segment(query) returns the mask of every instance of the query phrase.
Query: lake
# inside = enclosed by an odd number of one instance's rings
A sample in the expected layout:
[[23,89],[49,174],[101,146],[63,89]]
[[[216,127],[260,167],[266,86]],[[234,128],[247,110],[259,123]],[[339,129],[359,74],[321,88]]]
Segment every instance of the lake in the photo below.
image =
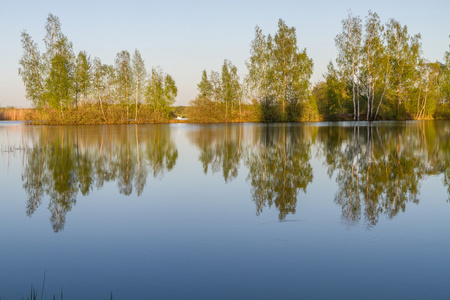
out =
[[60,299],[61,291],[65,299],[110,299],[112,294],[114,299],[448,299],[450,292],[450,122],[443,121],[412,122],[267,124],[196,125],[192,124],[95,126],[27,126],[17,122],[0,122],[0,296],[2,300],[29,296],[32,284],[40,296],[44,282],[44,299]]

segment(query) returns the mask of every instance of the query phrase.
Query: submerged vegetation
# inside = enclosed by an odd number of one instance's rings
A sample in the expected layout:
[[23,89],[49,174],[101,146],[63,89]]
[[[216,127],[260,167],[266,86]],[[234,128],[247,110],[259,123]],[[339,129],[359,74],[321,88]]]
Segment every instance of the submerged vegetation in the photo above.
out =
[[[313,62],[305,49],[299,49],[295,28],[287,26],[280,18],[277,33],[265,35],[257,25],[250,49],[250,57],[247,63],[248,74],[240,79],[237,67],[225,58],[221,71],[203,71],[196,98],[190,102],[185,114],[191,122],[258,122],[340,120],[417,119],[450,118],[450,52],[445,53],[443,62],[430,62],[423,56],[420,34],[411,35],[406,27],[393,19],[383,24],[376,13],[370,11],[364,21],[358,16],[349,15],[342,22],[342,31],[335,38],[338,55],[334,64],[331,60],[323,80],[312,86],[310,80],[313,70]],[[97,57],[92,59],[84,50],[75,55],[72,44],[62,32],[59,18],[50,14],[46,22],[45,51],[42,55],[37,45],[26,31],[22,32],[23,55],[20,61],[19,73],[25,85],[26,95],[36,110],[26,115],[27,119],[39,124],[105,124],[128,123],[163,123],[169,121],[178,91],[174,79],[159,67],[147,72],[143,58],[137,49],[131,54],[125,50],[117,53],[114,65],[105,64]]]

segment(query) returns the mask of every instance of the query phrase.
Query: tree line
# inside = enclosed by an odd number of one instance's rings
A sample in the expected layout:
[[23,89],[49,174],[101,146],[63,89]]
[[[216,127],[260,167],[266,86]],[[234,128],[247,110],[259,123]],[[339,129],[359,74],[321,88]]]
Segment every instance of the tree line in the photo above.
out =
[[410,35],[407,27],[392,18],[383,25],[377,13],[369,11],[364,22],[360,17],[349,14],[347,18],[342,21],[342,32],[336,36],[335,41],[338,52],[336,63],[330,62],[323,81],[318,83],[313,90],[320,114],[326,116],[342,117],[349,114],[352,120],[405,119],[449,118],[450,80],[450,52],[446,52],[444,56],[444,62],[431,62],[423,56],[420,34]]
[[[201,80],[197,85],[198,93],[187,109],[187,116],[191,122],[256,122],[330,120],[361,120],[450,118],[450,51],[445,52],[443,62],[431,62],[423,56],[420,34],[410,35],[407,27],[392,19],[383,24],[377,13],[369,11],[364,21],[358,16],[350,14],[342,22],[342,29],[335,39],[338,55],[334,62],[330,61],[324,79],[313,86],[310,81],[313,70],[313,60],[308,56],[306,48],[299,49],[295,27],[290,27],[280,18],[276,34],[266,34],[257,26],[250,47],[250,56],[246,63],[248,73],[240,77],[237,67],[226,58],[220,71],[203,70]],[[167,122],[172,111],[178,91],[174,79],[159,68],[154,68],[147,73],[144,62],[138,49],[131,55],[127,50],[117,53],[114,65],[103,64],[99,58],[91,59],[84,50],[74,55],[71,42],[62,34],[59,19],[50,14],[46,22],[45,53],[41,55],[36,44],[26,32],[21,33],[24,53],[20,61],[19,73],[24,81],[27,97],[40,112],[34,119],[54,120],[69,123],[92,123]]]
[[141,122],[162,122],[168,119],[178,91],[173,77],[164,73],[160,67],[152,68],[148,73],[140,52],[136,49],[132,55],[128,51],[124,50],[117,53],[114,65],[104,64],[98,56],[92,59],[84,50],[75,55],[72,44],[62,32],[59,18],[51,14],[47,18],[46,27],[46,35],[44,39],[45,52],[41,54],[37,44],[26,31],[22,31],[22,40],[23,54],[19,62],[19,74],[22,78],[25,86],[26,96],[37,110],[37,114],[30,117],[53,123],[118,123]]
[[317,110],[311,102],[310,91],[310,80],[313,70],[313,61],[308,56],[305,49],[298,48],[295,28],[287,26],[281,18],[278,23],[278,30],[275,35],[264,35],[261,29],[257,26],[255,30],[255,37],[251,44],[250,52],[252,57],[247,62],[248,74],[243,80],[239,79],[237,68],[229,61],[225,59],[221,72],[211,71],[208,77],[207,71],[203,70],[201,81],[198,85],[198,95],[190,104],[188,115],[190,119],[196,122],[260,121],[264,122],[279,121],[295,121],[318,118]]
[[[393,18],[383,25],[377,13],[369,11],[364,23],[360,17],[351,15],[342,21],[342,31],[335,38],[338,55],[334,63],[330,61],[324,79],[312,86],[310,80],[313,70],[313,60],[308,57],[306,49],[298,49],[295,27],[288,27],[281,18],[278,23],[278,30],[274,36],[264,34],[258,25],[255,30],[255,38],[251,43],[249,60],[247,62],[248,73],[241,84],[245,91],[239,90],[238,77],[231,75],[232,81],[228,79],[229,69],[236,74],[236,68],[226,60],[221,75],[213,70],[208,78],[205,70],[198,86],[198,96],[191,104],[191,115],[206,121],[224,121],[220,117],[225,115],[227,120],[240,121],[243,117],[248,120],[267,122],[276,121],[327,120],[357,120],[450,118],[450,51],[445,53],[443,62],[431,62],[423,56],[420,34],[411,35],[406,28]],[[241,111],[243,94],[251,104],[250,115],[243,116]],[[233,113],[233,103],[239,103],[239,119],[229,114],[229,108]]]

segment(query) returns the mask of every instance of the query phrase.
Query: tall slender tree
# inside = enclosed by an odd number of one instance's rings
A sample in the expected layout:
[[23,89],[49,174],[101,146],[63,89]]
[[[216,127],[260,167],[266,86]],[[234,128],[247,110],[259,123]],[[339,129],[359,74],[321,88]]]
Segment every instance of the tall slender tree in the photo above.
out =
[[208,76],[206,70],[203,70],[202,75],[202,77],[200,83],[197,85],[200,96],[203,98],[211,99],[212,98],[214,93],[213,88],[213,86],[211,82],[208,78]]
[[[382,34],[384,29],[377,14],[370,11],[366,19],[364,40],[363,40],[361,72],[360,80],[367,103],[367,121],[371,120],[374,116],[374,101],[376,97],[376,92],[377,88],[386,88],[385,78],[388,67],[388,62],[383,43],[383,38]],[[378,106],[381,104],[384,93],[382,93],[378,102]]]
[[248,76],[251,88],[259,92],[259,97],[267,97],[270,89],[269,84],[269,68],[271,67],[270,60],[270,51],[269,44],[266,37],[262,32],[261,28],[256,25],[255,32],[255,37],[251,44],[250,54],[251,54],[250,60],[247,63],[248,72],[249,72]]
[[45,107],[44,90],[44,81],[43,74],[44,66],[37,44],[34,42],[26,31],[22,31],[22,46],[24,51],[19,63],[20,64],[19,71],[19,75],[21,76],[25,86],[26,94],[27,98],[32,101],[34,107],[41,109],[41,108]]
[[62,32],[60,23],[58,17],[51,14],[48,15],[46,26],[46,36],[44,40],[47,50],[44,56],[46,63],[46,98],[50,107],[55,109],[59,109],[62,116],[63,114],[63,110],[73,104],[75,88],[74,86],[75,78],[74,69],[74,57],[72,44]]
[[442,100],[443,104],[449,102],[450,100],[450,50],[445,53],[444,58],[444,63],[446,63],[442,66],[443,72],[442,70],[441,88]]
[[352,89],[353,112],[354,120],[359,120],[359,87],[358,83],[359,79],[359,71],[361,59],[360,60],[362,35],[362,20],[357,15],[356,17],[349,13],[348,17],[342,21],[342,33],[338,34],[335,39],[335,42],[338,49],[338,56],[337,61],[338,65],[344,72],[344,73],[351,83]]
[[154,121],[159,122],[163,121],[168,119],[170,115],[172,105],[175,103],[175,99],[178,91],[174,79],[169,75],[163,73],[162,69],[158,68],[153,68],[151,72],[147,87],[146,96],[146,101],[150,106],[153,112]]
[[222,95],[222,100],[225,106],[225,120],[228,122],[232,113],[233,107],[233,103],[235,99],[235,88],[234,90],[232,79],[230,67],[231,66],[231,62],[227,60],[225,60],[223,65],[222,68],[221,77],[222,89],[221,87]]
[[97,98],[97,101],[101,109],[104,122],[107,122],[104,111],[103,107],[104,97],[106,93],[107,88],[106,79],[106,68],[101,62],[100,58],[94,58],[92,65],[92,84],[93,94],[94,98]]
[[118,99],[121,104],[126,106],[126,121],[129,122],[129,108],[131,99],[133,82],[132,70],[131,61],[130,55],[128,51],[122,51],[117,53],[115,61],[116,75],[116,91]]
[[406,26],[402,26],[398,21],[391,19],[386,26],[385,36],[386,40],[387,54],[389,57],[391,72],[389,73],[390,95],[395,98],[395,116],[400,117],[402,103],[408,100],[408,96],[417,81],[417,66],[422,62],[421,53],[420,33],[410,37]]
[[307,56],[306,49],[299,50],[297,43],[296,31],[294,27],[288,27],[281,18],[278,23],[278,30],[273,39],[270,35],[264,36],[260,28],[256,26],[255,33],[255,37],[252,42],[250,52],[251,54],[250,61],[246,63],[249,73],[247,80],[251,88],[256,91],[260,103],[263,110],[273,106],[272,99],[276,99],[277,107],[281,112],[270,115],[280,115],[282,120],[297,120],[300,112],[299,104],[309,97],[309,80],[312,74],[313,61]]
[[211,71],[210,76],[210,81],[212,86],[213,92],[213,97],[216,104],[220,102],[221,101],[222,87],[221,77],[220,73],[215,71]]
[[144,61],[141,56],[140,52],[136,49],[133,56],[132,63],[133,80],[135,93],[135,119],[137,122],[138,114],[138,104],[143,102],[145,87],[145,83],[147,78],[147,74]]
[[76,60],[75,83],[75,106],[78,106],[79,100],[82,100],[86,101],[90,92],[91,88],[91,80],[92,82],[91,73],[92,69],[90,58],[86,52],[87,51],[80,51],[78,55]]

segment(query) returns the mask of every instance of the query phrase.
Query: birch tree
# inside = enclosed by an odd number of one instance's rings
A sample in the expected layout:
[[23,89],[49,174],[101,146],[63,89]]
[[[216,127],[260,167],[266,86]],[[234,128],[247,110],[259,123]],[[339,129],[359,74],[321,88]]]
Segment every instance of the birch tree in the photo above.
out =
[[141,56],[140,52],[136,49],[133,56],[132,63],[133,80],[135,92],[135,120],[137,121],[138,108],[138,104],[143,102],[145,85],[147,74],[144,61]]
[[441,84],[442,102],[444,103],[449,101],[450,99],[450,51],[445,52],[444,60],[445,64],[443,66]]
[[126,117],[127,123],[129,120],[129,114],[130,98],[131,100],[133,82],[131,60],[130,55],[128,51],[122,51],[117,53],[115,61],[116,75],[116,93],[120,103],[126,106]]
[[82,100],[86,101],[90,92],[91,86],[91,67],[92,69],[90,58],[85,51],[80,51],[78,55],[76,60],[75,83],[75,106],[78,106],[78,100]]
[[159,122],[166,120],[170,117],[171,108],[175,102],[178,90],[175,83],[174,79],[169,75],[163,73],[162,69],[158,68],[153,68],[151,72],[147,87],[146,94],[146,101],[150,106],[153,112],[154,121]]
[[202,75],[201,81],[200,82],[197,86],[199,93],[200,97],[205,98],[211,100],[212,96],[213,98],[213,93],[214,93],[212,84],[208,78],[208,76],[206,70],[203,70]]
[[62,32],[60,23],[58,17],[49,14],[45,28],[46,28],[46,36],[44,40],[47,50],[44,56],[46,64],[46,88],[45,97],[50,107],[56,109],[60,110],[61,115],[63,115],[63,110],[72,105],[75,91],[74,82],[74,56],[71,42],[68,39]]
[[417,68],[421,61],[421,51],[420,34],[410,36],[406,26],[402,26],[398,21],[391,19],[386,25],[385,37],[386,41],[386,52],[389,57],[391,71],[390,71],[388,80],[390,85],[390,96],[394,98],[395,116],[400,117],[400,109],[403,102],[408,100],[408,94],[417,82]]
[[232,65],[230,61],[226,60],[225,60],[223,65],[222,68],[221,77],[222,89],[221,87],[222,95],[222,100],[225,106],[225,120],[228,122],[230,118],[230,113],[232,116],[233,108],[233,104],[235,100],[236,96],[235,94],[235,90],[233,86],[232,78],[231,74],[231,70],[230,70]]
[[357,16],[355,17],[350,13],[347,18],[342,21],[342,32],[336,36],[335,41],[338,50],[337,65],[341,68],[351,84],[352,88],[353,115],[355,120],[359,120],[359,98],[358,79],[360,63],[360,59],[362,35],[362,20]]
[[103,106],[104,99],[106,92],[107,88],[106,79],[106,66],[102,64],[100,58],[94,58],[92,66],[92,87],[94,98],[97,98],[97,101],[101,109],[104,122],[107,122],[104,111]]
[[270,65],[270,49],[269,44],[266,37],[258,26],[256,26],[255,31],[255,39],[251,42],[250,55],[251,53],[250,59],[246,64],[249,72],[248,76],[250,84],[252,89],[256,90],[261,98],[268,96],[269,90],[269,82],[268,77]]
[[[366,17],[365,30],[362,52],[361,76],[360,80],[365,92],[363,92],[367,102],[367,121],[374,119],[374,113],[375,98],[379,95],[377,112],[383,100],[387,86],[386,80],[389,70],[389,61],[385,52],[385,48],[383,44],[383,35],[384,28],[380,21],[378,14],[369,11],[369,15]],[[377,93],[378,88],[384,92]]]
[[38,48],[37,44],[34,42],[26,31],[23,31],[21,40],[23,49],[23,54],[19,62],[20,65],[19,70],[19,75],[21,76],[25,86],[26,95],[27,99],[32,100],[33,106],[39,109],[45,107],[44,90],[44,80],[43,75],[44,67],[41,55]]
[[[249,73],[247,80],[253,90],[256,90],[258,98],[265,116],[270,116],[262,118],[273,121],[275,119],[288,120],[297,120],[300,112],[298,105],[309,97],[309,81],[312,74],[313,63],[311,59],[307,56],[306,49],[300,50],[298,46],[295,27],[288,27],[281,18],[278,23],[278,30],[273,38],[271,35],[265,36],[260,28],[256,26],[255,33],[255,37],[251,44],[250,52],[251,56],[247,66]],[[275,98],[276,106],[272,105]],[[268,110],[276,110],[274,113]]]

